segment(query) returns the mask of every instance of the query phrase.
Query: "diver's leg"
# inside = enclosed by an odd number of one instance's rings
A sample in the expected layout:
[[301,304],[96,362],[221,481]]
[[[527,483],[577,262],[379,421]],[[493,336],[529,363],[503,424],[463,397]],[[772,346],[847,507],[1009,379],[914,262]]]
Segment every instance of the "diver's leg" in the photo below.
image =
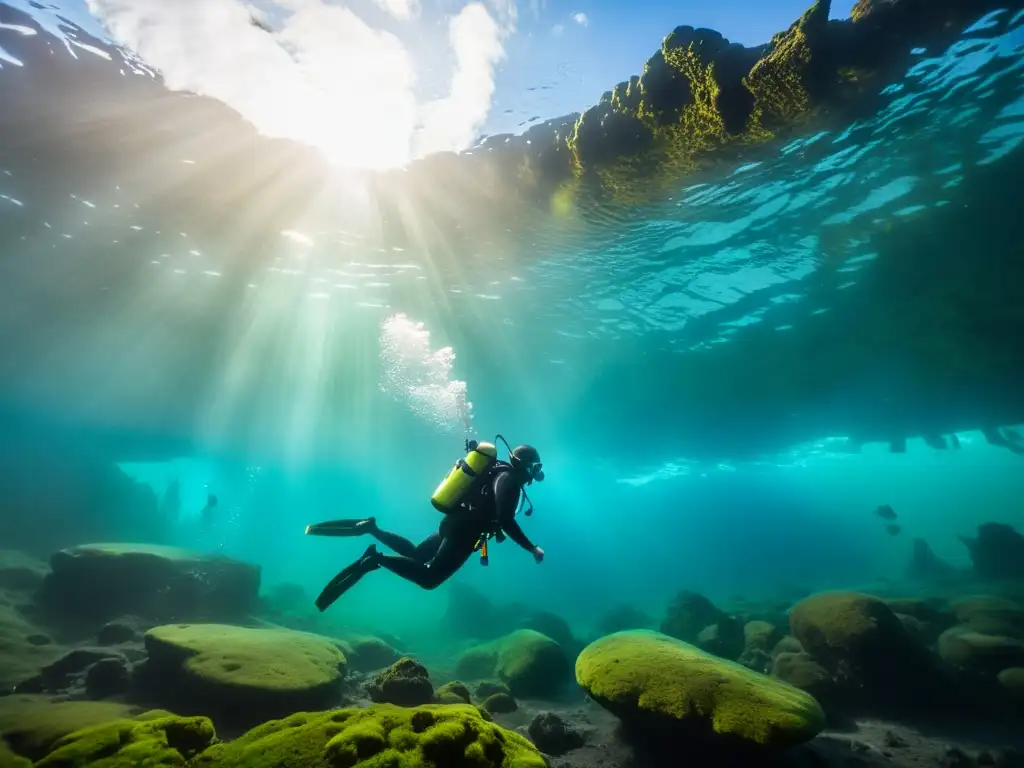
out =
[[457,572],[473,553],[478,535],[474,533],[454,533],[441,539],[436,554],[432,560],[426,563],[407,557],[381,556],[378,561],[382,567],[403,578],[416,584],[422,588],[430,590],[435,589]]
[[376,549],[376,545],[370,545],[361,557],[338,573],[325,587],[317,598],[315,603],[320,612],[324,611],[353,586],[365,575],[379,567],[380,556]]
[[418,546],[405,537],[379,529],[375,524],[367,531],[381,543],[399,555],[405,557],[424,562],[430,561],[440,544],[440,538],[437,533],[432,534]]

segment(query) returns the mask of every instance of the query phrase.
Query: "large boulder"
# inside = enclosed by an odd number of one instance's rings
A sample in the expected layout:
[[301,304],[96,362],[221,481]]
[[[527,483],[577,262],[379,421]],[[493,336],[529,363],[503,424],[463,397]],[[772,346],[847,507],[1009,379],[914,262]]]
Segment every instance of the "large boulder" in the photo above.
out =
[[570,663],[564,651],[554,640],[533,630],[520,630],[486,644],[473,647],[464,653],[457,664],[456,673],[460,678],[471,680],[498,678],[508,685],[513,695],[520,697],[542,697],[556,693],[568,680],[571,668]]
[[960,711],[969,706],[968,693],[954,674],[922,641],[924,633],[910,628],[882,599],[856,592],[828,592],[811,596],[799,602],[790,611],[790,631],[814,661],[828,672],[835,684],[836,700],[847,715],[862,711],[882,716],[903,716],[929,709],[936,712]]
[[38,604],[53,618],[99,624],[126,614],[142,617],[157,622],[184,621],[228,621],[245,617],[257,609],[261,568],[222,556],[202,554],[165,546],[117,543],[102,543],[74,547],[57,552],[50,558],[52,572],[45,577],[37,596]]
[[140,672],[140,682],[145,692],[160,701],[167,701],[174,711],[223,717],[238,722],[251,722],[272,717],[280,717],[297,710],[324,708],[337,704],[346,670],[346,658],[331,639],[311,634],[283,629],[254,629],[214,624],[182,624],[157,627],[147,632],[144,639],[149,658]]
[[716,736],[763,747],[785,747],[809,740],[822,730],[825,720],[821,707],[812,696],[791,686],[756,673],[740,665],[704,652],[694,646],[663,634],[647,630],[636,630],[616,633],[600,639],[586,647],[576,661],[576,680],[593,699],[621,719],[635,726],[658,728],[668,725],[695,736]]
[[413,708],[378,704],[364,709],[344,709],[328,712],[294,714],[284,719],[263,724],[234,740],[212,746],[194,759],[193,768],[308,768],[312,766],[344,766],[348,768],[373,768],[385,766],[407,766],[411,768],[547,768],[546,760],[530,742],[518,733],[501,728],[477,708],[469,705],[429,705]]

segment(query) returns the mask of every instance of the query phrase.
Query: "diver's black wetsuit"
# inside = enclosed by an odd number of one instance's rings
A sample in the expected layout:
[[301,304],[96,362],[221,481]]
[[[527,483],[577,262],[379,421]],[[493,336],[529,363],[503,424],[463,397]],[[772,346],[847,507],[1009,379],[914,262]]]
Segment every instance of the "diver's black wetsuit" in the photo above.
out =
[[425,589],[435,589],[456,573],[473,553],[482,534],[494,531],[495,526],[525,550],[532,551],[534,546],[515,519],[522,488],[514,470],[506,470],[496,475],[492,486],[493,492],[484,497],[483,509],[451,513],[442,520],[438,530],[417,545],[401,536],[375,528],[369,532],[380,542],[395,552],[399,556],[380,556],[380,566]]

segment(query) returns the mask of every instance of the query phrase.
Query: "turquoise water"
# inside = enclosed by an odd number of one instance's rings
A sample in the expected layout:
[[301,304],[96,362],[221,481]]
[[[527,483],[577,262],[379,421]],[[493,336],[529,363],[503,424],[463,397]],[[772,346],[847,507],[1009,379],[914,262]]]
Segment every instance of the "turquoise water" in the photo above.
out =
[[[557,612],[586,636],[604,610],[625,601],[659,616],[675,591],[687,587],[720,601],[782,597],[833,587],[877,587],[902,578],[914,537],[924,537],[941,558],[966,567],[968,553],[956,537],[991,519],[1023,527],[1024,457],[988,442],[979,429],[1021,424],[1021,253],[1019,181],[1024,167],[1024,17],[1007,12],[989,14],[946,51],[922,52],[901,82],[885,85],[879,109],[852,122],[824,125],[683,180],[668,200],[639,208],[618,204],[536,215],[514,205],[480,214],[504,181],[440,176],[435,190],[394,193],[383,203],[365,177],[325,170],[303,150],[261,138],[225,109],[165,91],[145,65],[39,12],[47,26],[37,31],[20,21],[0,28],[0,93],[19,106],[4,116],[20,150],[0,152],[0,249],[3,253],[3,414],[64,444],[79,439],[161,495],[175,476],[181,482],[181,516],[158,529],[160,542],[217,551],[262,565],[265,585],[296,581],[312,595],[367,542],[305,537],[308,522],[375,514],[383,527],[420,540],[440,521],[428,498],[460,453],[465,436],[533,443],[543,455],[548,480],[530,490],[537,512],[522,525],[548,555],[540,566],[511,542],[494,548],[486,569],[472,559],[452,581],[472,585],[499,602],[520,601]],[[447,603],[447,587],[427,594],[382,572],[371,575],[331,611],[348,627],[430,637]],[[916,296],[937,306],[962,290],[976,303],[979,329],[930,309],[916,320]],[[892,537],[872,511],[886,502],[898,510],[902,532]],[[924,437],[957,434],[961,449],[934,449]],[[962,345],[960,369],[935,339]],[[209,492],[221,501],[210,521],[199,515]],[[114,518],[104,537],[123,536]]]

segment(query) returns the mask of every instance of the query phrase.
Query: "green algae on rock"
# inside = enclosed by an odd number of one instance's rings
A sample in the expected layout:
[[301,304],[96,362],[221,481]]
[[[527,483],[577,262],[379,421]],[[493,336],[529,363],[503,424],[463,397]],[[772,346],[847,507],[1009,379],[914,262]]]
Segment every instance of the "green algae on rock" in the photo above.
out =
[[786,747],[807,741],[821,731],[825,723],[825,716],[819,704],[812,696],[791,686],[756,673],[738,664],[711,655],[680,640],[650,630],[634,630],[616,633],[600,639],[586,647],[576,662],[576,681],[599,703],[621,719],[641,724],[671,722],[766,747]]
[[458,680],[453,680],[439,687],[435,693],[435,697],[438,703],[464,703],[468,704],[472,701],[470,692],[467,686]]
[[251,710],[252,717],[280,716],[297,709],[326,707],[335,704],[346,670],[346,658],[331,639],[313,634],[283,629],[255,629],[215,624],[181,624],[156,627],[145,634],[145,643],[149,656],[144,675],[147,685],[179,694],[188,710],[206,714],[219,708],[231,707],[235,716]]
[[396,705],[410,707],[429,703],[434,700],[434,692],[427,668],[410,657],[403,657],[390,666],[373,677],[365,686],[370,697],[374,702],[395,704]]
[[904,626],[884,601],[872,596],[855,592],[826,592],[810,596],[796,604],[790,611],[790,625],[792,633],[810,655],[833,674],[840,667],[850,667],[851,671],[872,670],[893,655],[904,655],[909,647],[917,648]]
[[233,741],[210,747],[193,761],[194,768],[308,768],[313,765],[339,768],[546,768],[547,761],[528,740],[487,720],[478,708],[467,705],[427,705],[414,708],[405,708],[387,704],[377,704],[365,709],[347,709],[318,713],[298,713],[281,720],[265,723]]
[[204,717],[186,717],[170,716],[143,720],[115,720],[76,731],[56,742],[47,756],[35,763],[36,768],[135,768],[141,766],[149,768],[187,765],[190,759],[205,749],[214,741],[216,736],[212,723]]
[[32,763],[27,759],[12,752],[0,741],[0,768],[32,768]]
[[1024,664],[1024,642],[1016,638],[997,635],[991,635],[975,631],[968,625],[958,625],[947,630],[939,637],[938,646],[939,655],[947,662],[957,667],[981,673],[996,674],[1003,669]]
[[496,677],[508,685],[513,695],[525,697],[549,695],[560,689],[569,677],[570,665],[564,650],[552,639],[535,631],[524,629],[467,650],[458,661],[456,672],[459,676],[472,680]]
[[138,714],[139,708],[111,702],[78,701],[52,702],[48,697],[34,695],[14,695],[0,698],[0,741],[5,742],[14,752],[36,761],[44,756],[55,742],[73,732],[109,721],[143,717]]

